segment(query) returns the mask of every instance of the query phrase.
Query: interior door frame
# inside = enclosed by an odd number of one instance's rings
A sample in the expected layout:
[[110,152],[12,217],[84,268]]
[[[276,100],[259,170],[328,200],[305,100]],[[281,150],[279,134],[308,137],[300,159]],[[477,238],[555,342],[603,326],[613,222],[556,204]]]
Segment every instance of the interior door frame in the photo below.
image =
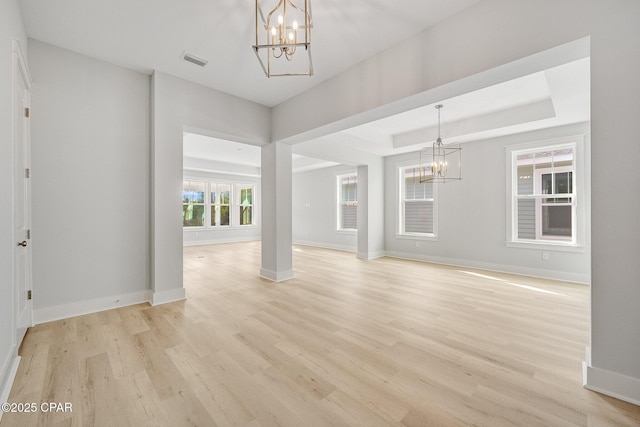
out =
[[[19,40],[12,38],[12,148],[13,152],[12,169],[12,178],[13,182],[12,199],[13,221],[12,219],[13,238],[16,243],[21,240],[27,240],[26,255],[25,291],[32,291],[32,250],[30,230],[26,236],[19,236],[16,226],[17,220],[15,216],[16,208],[16,193],[19,185],[14,181],[18,173],[24,173],[16,169],[16,155],[15,150],[16,144],[23,144],[23,154],[26,168],[31,168],[30,131],[30,125],[28,117],[30,116],[30,101],[32,85],[32,81],[26,60],[22,51]],[[19,286],[16,275],[16,260],[15,248],[12,257],[13,293],[13,329],[15,333],[15,351],[18,351],[27,328],[33,325],[33,315],[32,300],[27,299],[25,308],[28,326],[23,329],[19,323],[21,295],[18,294]],[[24,208],[26,209],[25,224],[26,229],[31,230],[31,187],[29,175],[25,179],[25,197]],[[26,92],[26,99],[24,103],[18,93],[21,89],[20,80]],[[29,114],[15,114],[18,108],[29,108]],[[22,141],[17,140],[19,134],[16,130],[16,126],[22,126]],[[26,294],[21,296],[26,298]]]

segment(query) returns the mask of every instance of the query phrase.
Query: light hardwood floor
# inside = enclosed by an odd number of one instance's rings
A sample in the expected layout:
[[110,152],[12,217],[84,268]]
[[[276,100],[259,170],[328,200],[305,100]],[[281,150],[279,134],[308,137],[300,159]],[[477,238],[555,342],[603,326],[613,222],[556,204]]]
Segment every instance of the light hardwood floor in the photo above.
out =
[[60,425],[105,426],[216,426],[380,426],[395,425],[418,426],[640,426],[640,407],[585,390],[581,385],[581,365],[589,334],[589,290],[586,286],[387,258],[370,261],[357,260],[353,254],[301,246],[294,248],[295,279],[277,284],[257,278],[260,264],[260,242],[184,248],[184,277],[188,300],[154,307],[145,304],[39,325],[28,331],[21,353],[23,358],[9,401],[15,402],[72,402],[73,413],[5,414],[0,426]]

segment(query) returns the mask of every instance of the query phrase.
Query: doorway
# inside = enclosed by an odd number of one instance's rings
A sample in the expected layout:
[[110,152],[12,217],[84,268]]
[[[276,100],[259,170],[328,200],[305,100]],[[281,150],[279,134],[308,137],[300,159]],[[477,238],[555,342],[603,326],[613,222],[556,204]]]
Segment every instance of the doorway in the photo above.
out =
[[18,41],[13,39],[13,178],[13,235],[15,244],[13,264],[14,268],[14,316],[16,335],[16,350],[20,346],[28,328],[33,325],[32,316],[31,261],[31,220],[30,147],[30,99],[31,81],[27,66]]

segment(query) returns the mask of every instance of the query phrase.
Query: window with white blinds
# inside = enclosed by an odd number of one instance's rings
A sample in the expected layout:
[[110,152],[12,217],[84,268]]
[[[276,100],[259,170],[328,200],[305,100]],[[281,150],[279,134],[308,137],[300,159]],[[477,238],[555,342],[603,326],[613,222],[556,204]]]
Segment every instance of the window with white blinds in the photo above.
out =
[[532,248],[566,252],[584,252],[588,238],[587,222],[588,222],[590,182],[589,155],[587,140],[583,134],[553,139],[514,145],[506,147],[507,174],[506,193],[506,246],[511,247]]
[[515,175],[512,178],[515,183],[513,194],[512,212],[515,226],[513,230],[512,241],[552,241],[556,243],[565,242],[569,244],[575,244],[576,195],[575,186],[575,145],[562,145],[532,150],[512,151],[512,170]]
[[357,230],[357,174],[353,174],[341,175],[337,176],[338,196],[338,207],[337,230]]
[[408,235],[429,236],[435,236],[436,232],[435,221],[436,204],[433,183],[420,183],[420,173],[418,165],[399,167],[400,183],[400,204],[399,208],[400,212],[399,217],[400,222],[399,226],[400,234]]

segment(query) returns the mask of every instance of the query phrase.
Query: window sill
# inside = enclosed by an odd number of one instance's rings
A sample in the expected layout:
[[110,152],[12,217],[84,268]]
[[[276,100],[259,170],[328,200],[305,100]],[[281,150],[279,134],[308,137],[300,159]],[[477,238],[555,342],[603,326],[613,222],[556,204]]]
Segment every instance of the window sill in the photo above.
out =
[[399,239],[415,240],[432,241],[438,241],[438,236],[436,235],[422,234],[403,234],[397,233],[396,232],[395,237]]
[[183,231],[190,232],[215,231],[222,230],[238,230],[250,228],[256,228],[256,225],[242,225],[240,226],[229,226],[207,227],[203,226],[183,227]]
[[345,234],[357,234],[357,229],[338,229],[337,228],[336,233]]
[[585,246],[581,245],[569,244],[564,243],[542,242],[534,242],[512,241],[507,241],[505,246],[509,247],[529,249],[543,250],[550,251],[565,252],[584,253],[586,250]]

